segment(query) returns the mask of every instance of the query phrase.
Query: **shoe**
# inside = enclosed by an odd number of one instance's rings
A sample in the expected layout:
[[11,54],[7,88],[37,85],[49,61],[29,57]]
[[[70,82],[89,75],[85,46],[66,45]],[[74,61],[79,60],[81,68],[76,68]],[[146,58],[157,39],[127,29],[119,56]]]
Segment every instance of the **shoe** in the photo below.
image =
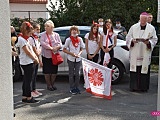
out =
[[54,91],[53,87],[47,87],[47,90],[52,91]]
[[57,90],[57,87],[53,86],[52,88],[55,90]]
[[86,88],[85,84],[85,82],[83,87]]
[[16,115],[14,112],[13,116],[15,117]]
[[77,93],[76,89],[72,89],[71,91],[70,89],[70,93],[73,95],[76,95]]
[[34,93],[41,96],[42,94],[42,93],[36,90],[35,89]]
[[81,93],[79,89],[80,88],[75,88],[75,89],[78,94],[82,94]]
[[146,92],[147,94],[148,90],[141,90],[142,92]]
[[22,102],[27,103],[38,103],[39,101],[34,99],[33,96],[30,100],[26,99],[28,98],[22,99]]
[[131,89],[130,88],[130,92],[135,92],[137,90]]
[[39,97],[39,95],[34,91],[32,91],[31,94],[32,97]]

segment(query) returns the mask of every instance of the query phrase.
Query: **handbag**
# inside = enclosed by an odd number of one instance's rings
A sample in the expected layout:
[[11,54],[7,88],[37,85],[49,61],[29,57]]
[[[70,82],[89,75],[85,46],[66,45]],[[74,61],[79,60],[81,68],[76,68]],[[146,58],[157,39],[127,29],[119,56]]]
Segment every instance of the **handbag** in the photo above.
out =
[[[52,64],[54,65],[58,65],[62,63],[64,61],[62,57],[59,52],[53,53],[55,52],[51,52],[52,54]],[[47,33],[45,34],[47,34],[47,38],[48,38],[50,46],[52,46],[51,41]]]
[[63,59],[59,52],[55,53],[52,53],[52,64],[54,65],[58,65],[62,63],[63,61]]

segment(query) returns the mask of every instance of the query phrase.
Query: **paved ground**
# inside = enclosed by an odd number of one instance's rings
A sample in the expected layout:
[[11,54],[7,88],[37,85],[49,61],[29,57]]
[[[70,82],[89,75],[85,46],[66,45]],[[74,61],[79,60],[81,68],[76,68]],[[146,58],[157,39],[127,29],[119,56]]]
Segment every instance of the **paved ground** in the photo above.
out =
[[56,81],[56,85],[58,90],[54,91],[50,91],[46,90],[46,85],[42,77],[38,78],[37,87],[43,94],[42,96],[36,99],[41,100],[40,103],[34,104],[25,104],[21,102],[21,92],[22,94],[21,88],[22,82],[14,82],[14,105],[16,116],[14,120],[99,120],[152,120],[156,120],[156,117],[151,116],[149,112],[157,110],[157,87],[158,73],[151,73],[151,80],[150,89],[148,93],[135,93],[129,91],[129,76],[125,75],[121,84],[115,85],[112,86],[112,93],[113,95],[112,100],[108,100],[96,97],[86,92],[83,87],[83,83],[81,81],[81,88],[82,94],[75,95],[71,95],[69,92],[68,76],[62,77],[58,77]]

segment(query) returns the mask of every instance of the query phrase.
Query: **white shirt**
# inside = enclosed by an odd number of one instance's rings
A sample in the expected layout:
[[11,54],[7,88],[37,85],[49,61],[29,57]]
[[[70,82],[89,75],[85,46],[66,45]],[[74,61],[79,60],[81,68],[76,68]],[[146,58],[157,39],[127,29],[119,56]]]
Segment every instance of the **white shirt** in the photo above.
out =
[[25,46],[29,48],[27,49],[31,50],[29,51],[34,54],[34,52],[32,48],[32,46],[29,41],[28,39],[28,41],[23,38],[24,37],[19,36],[18,38],[18,42],[16,43],[16,47],[19,47],[20,51],[20,55],[19,56],[20,60],[20,64],[23,65],[27,65],[33,63],[33,60],[26,54],[22,48]]
[[103,32],[103,27],[99,27],[98,32],[101,33]]
[[[88,39],[88,50],[89,54],[94,54],[97,49],[99,46],[97,42],[97,41],[93,40],[89,40],[88,36],[89,38],[89,33],[87,33],[84,38],[87,39]],[[99,43],[100,39],[98,39],[98,41]],[[99,34],[98,37],[99,38],[100,38]]]
[[[112,44],[109,38],[108,39],[108,46],[110,46],[114,44],[114,37],[118,35],[116,33],[112,33],[114,34],[111,36]],[[107,33],[105,36],[104,32],[99,33],[103,36],[103,46],[106,46],[106,41]]]
[[36,50],[39,52],[41,52],[41,46],[39,40],[34,38],[35,37],[29,37],[28,39],[30,43],[33,47],[36,47]]
[[[74,47],[70,38],[69,36],[66,40],[64,47],[65,48],[69,50],[71,52],[77,54],[80,52],[80,48],[84,48],[85,46],[81,37],[77,37],[81,40],[80,41],[78,44],[78,47]],[[72,56],[69,54],[67,56],[68,60],[72,61],[73,62],[77,62],[81,61],[81,58],[77,58]]]

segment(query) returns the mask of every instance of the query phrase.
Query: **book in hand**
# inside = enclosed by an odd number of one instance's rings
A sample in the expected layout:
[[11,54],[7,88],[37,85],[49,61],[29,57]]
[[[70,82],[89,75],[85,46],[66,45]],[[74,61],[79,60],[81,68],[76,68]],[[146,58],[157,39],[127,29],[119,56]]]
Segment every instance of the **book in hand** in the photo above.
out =
[[150,40],[148,39],[140,38],[136,38],[136,41],[139,42],[144,42]]

